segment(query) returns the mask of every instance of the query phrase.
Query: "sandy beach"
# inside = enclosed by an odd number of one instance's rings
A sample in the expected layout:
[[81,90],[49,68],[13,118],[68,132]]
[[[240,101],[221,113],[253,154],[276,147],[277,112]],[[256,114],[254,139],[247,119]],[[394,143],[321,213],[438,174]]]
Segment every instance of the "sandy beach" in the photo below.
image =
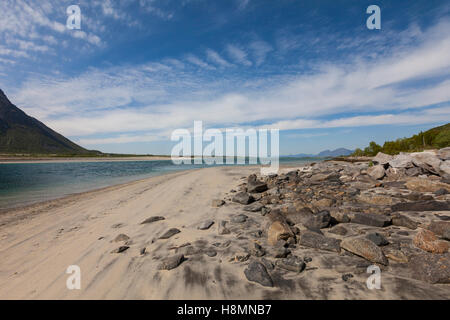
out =
[[[212,199],[227,199],[229,190],[238,188],[249,174],[258,173],[260,169],[253,167],[216,167],[174,173],[93,191],[6,212],[0,215],[0,299],[381,299],[448,298],[448,285],[432,284],[391,275],[389,270],[383,271],[383,286],[381,290],[369,290],[366,286],[367,272],[354,273],[355,265],[361,261],[345,254],[339,261],[325,251],[318,254],[316,249],[303,248],[300,254],[314,256],[313,260],[300,275],[274,270],[271,276],[276,285],[270,288],[246,280],[242,267],[250,262],[235,261],[243,247],[258,240],[248,238],[245,234],[253,228],[264,228],[264,222],[259,212],[245,212],[251,222],[241,229],[236,228],[229,234],[218,234],[218,220],[228,220],[243,211],[240,205],[228,201],[221,207],[212,207]],[[72,264],[81,268],[81,290],[68,290],[66,270]],[[179,252],[185,252],[185,261],[172,270],[158,270],[162,260]],[[120,234],[126,235],[128,249],[120,253],[111,252],[124,245],[122,240],[115,241]],[[177,228],[180,232],[167,239],[159,239],[170,228]],[[199,230],[199,224],[210,219],[216,224],[205,230]],[[355,274],[351,282],[342,281],[340,277],[351,271]],[[157,216],[165,219],[142,225],[144,220]],[[195,252],[182,251],[188,247]],[[212,250],[218,254],[208,254]]]

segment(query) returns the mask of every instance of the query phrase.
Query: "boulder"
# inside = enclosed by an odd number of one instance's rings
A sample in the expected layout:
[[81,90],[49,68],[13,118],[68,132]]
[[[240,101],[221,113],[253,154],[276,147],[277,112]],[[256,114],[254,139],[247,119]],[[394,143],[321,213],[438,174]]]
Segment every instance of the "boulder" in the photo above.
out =
[[450,175],[450,160],[446,160],[448,161],[442,161],[440,165],[439,170],[439,171],[442,176],[442,172],[443,173],[447,175]]
[[371,241],[365,238],[361,237],[354,238],[347,238],[342,241],[340,247],[354,254],[362,257],[372,262],[377,263],[384,265],[388,265],[388,261],[380,248],[375,244]]
[[385,154],[381,152],[379,152],[372,160],[372,162],[376,164],[383,165],[383,166],[387,164],[391,161],[393,160],[393,156]]
[[412,271],[412,277],[419,280],[434,284],[438,283],[445,284],[450,283],[450,254],[439,254],[423,253],[414,255],[410,258],[408,266]]
[[434,220],[436,221],[431,221],[426,228],[437,235],[441,237],[443,237],[450,232],[450,221],[438,221]]
[[289,238],[294,236],[293,232],[291,230],[287,224],[280,221],[274,221],[270,226],[267,231],[268,237],[268,243],[273,246],[276,245],[277,241],[280,240],[286,240]]
[[312,229],[318,229],[327,228],[330,224],[331,220],[331,216],[329,212],[327,211],[322,211],[320,212],[312,215],[308,218],[306,220],[303,224],[306,227]]
[[450,202],[448,201],[438,201],[431,200],[427,201],[422,201],[410,202],[400,203],[396,204],[391,207],[392,211],[392,212],[403,211],[443,211],[450,210]]
[[438,158],[442,160],[450,160],[450,147],[445,147],[447,148],[443,148],[439,150],[438,149],[437,156]]
[[372,233],[370,233],[366,235],[366,239],[370,240],[378,246],[384,246],[389,244],[389,242],[385,237],[380,234],[376,232]]
[[418,224],[418,223],[407,217],[403,215],[397,214],[392,218],[392,224],[396,226],[404,227],[409,229],[414,230],[417,228]]
[[448,241],[440,240],[437,237],[433,232],[424,229],[420,229],[416,235],[413,240],[414,245],[419,248],[425,251],[432,253],[444,253],[448,252],[450,245]]
[[400,154],[395,156],[394,157],[390,162],[389,160],[389,165],[394,168],[411,168],[414,166],[412,160],[413,162],[413,158],[410,156],[412,155],[404,154]]
[[415,153],[411,153],[412,161],[415,166],[420,168],[431,173],[438,174],[440,170],[441,160],[437,157],[435,153],[429,152],[419,152]]
[[353,213],[350,221],[353,223],[371,226],[378,227],[386,227],[392,224],[392,218],[379,214],[368,213],[364,213],[356,212],[357,213]]
[[423,192],[435,192],[438,190],[443,188],[450,192],[450,185],[448,184],[424,178],[410,178],[405,184],[405,185],[408,189],[412,191]]
[[290,207],[284,214],[285,218],[295,224],[302,224],[306,222],[313,216],[313,212],[308,207],[304,207],[296,209],[294,207]]
[[332,238],[326,237],[322,235],[312,231],[301,231],[299,242],[300,245],[307,247],[336,252],[340,252],[340,240]]
[[244,273],[246,277],[249,281],[258,283],[263,286],[268,287],[273,287],[273,281],[266,268],[262,263],[256,261],[252,261],[249,265],[244,271]]
[[335,203],[335,199],[323,198],[319,200],[315,200],[311,202],[312,205],[316,207],[330,207]]
[[252,193],[260,193],[265,191],[269,189],[268,188],[267,184],[261,181],[255,180],[253,181],[249,181],[247,185],[247,192]]
[[248,193],[242,192],[238,192],[240,193],[235,194],[233,198],[232,199],[233,202],[239,203],[245,205],[249,204],[253,202],[254,202],[254,198],[250,195]]
[[376,166],[369,167],[367,170],[367,174],[370,176],[374,179],[381,179],[384,177],[386,173],[383,165],[374,165]]

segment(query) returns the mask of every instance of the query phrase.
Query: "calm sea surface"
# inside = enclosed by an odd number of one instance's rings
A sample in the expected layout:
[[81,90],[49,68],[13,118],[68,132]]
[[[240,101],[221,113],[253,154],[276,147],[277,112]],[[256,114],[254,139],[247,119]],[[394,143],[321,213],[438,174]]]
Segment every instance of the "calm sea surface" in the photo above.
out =
[[[177,171],[206,167],[206,165],[174,165],[170,159],[160,161],[135,161],[101,162],[75,162],[0,164],[0,209],[5,209],[57,198],[71,194],[82,192],[126,182]],[[279,163],[305,163],[313,161],[312,159],[292,158],[281,158]]]

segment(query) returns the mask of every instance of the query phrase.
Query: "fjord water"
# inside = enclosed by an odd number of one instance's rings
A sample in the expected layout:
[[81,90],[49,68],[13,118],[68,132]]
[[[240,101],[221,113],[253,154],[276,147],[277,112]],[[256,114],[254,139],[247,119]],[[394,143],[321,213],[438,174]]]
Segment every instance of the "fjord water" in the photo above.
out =
[[[171,160],[127,161],[63,162],[41,163],[16,163],[0,164],[0,209],[6,209],[31,204],[37,202],[54,199],[71,194],[88,191],[117,184],[123,183],[177,171],[206,167],[206,165],[190,165],[186,164],[178,165],[173,164]],[[309,161],[303,159],[287,158],[281,158],[280,163],[296,162],[304,163]]]

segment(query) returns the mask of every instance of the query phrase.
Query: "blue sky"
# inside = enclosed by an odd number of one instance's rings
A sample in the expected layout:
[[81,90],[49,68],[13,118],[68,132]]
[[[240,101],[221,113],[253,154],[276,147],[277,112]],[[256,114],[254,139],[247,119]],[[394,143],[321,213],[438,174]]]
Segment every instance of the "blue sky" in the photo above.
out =
[[[2,0],[0,4],[0,86],[15,104],[25,111],[86,148],[108,152],[168,154],[173,144],[169,141],[172,130],[179,128],[192,128],[194,120],[203,120],[205,127],[280,128],[280,154],[316,153],[325,149],[365,147],[371,139],[380,143],[449,122],[450,118],[450,5],[448,1],[402,1],[198,0],[153,0],[79,1],[53,0],[42,1]],[[66,29],[66,7],[75,3],[81,7],[81,30]],[[366,7],[376,3],[381,9],[381,30],[369,30],[366,26]]]

